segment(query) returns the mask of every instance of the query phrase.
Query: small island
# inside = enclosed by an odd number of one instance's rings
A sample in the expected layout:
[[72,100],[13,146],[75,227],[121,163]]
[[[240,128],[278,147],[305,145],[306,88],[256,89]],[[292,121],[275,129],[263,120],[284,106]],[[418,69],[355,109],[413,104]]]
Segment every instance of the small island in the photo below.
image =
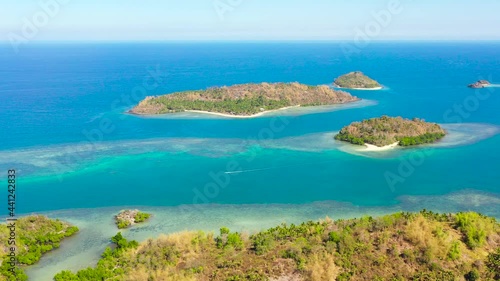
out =
[[360,71],[356,71],[341,76],[336,79],[333,83],[335,87],[353,89],[369,89],[373,90],[382,89],[382,86],[376,81],[367,76]]
[[143,222],[150,218],[151,215],[147,213],[140,212],[139,210],[124,210],[119,213],[119,214],[115,216],[115,222],[118,228],[120,229],[124,229],[129,227],[135,224]]
[[469,88],[475,88],[473,89],[484,88],[489,86],[492,84],[489,81],[485,80],[480,80],[476,82],[468,85]]
[[339,133],[335,136],[335,140],[345,141],[357,145],[372,145],[377,147],[396,146],[410,146],[436,142],[446,135],[446,131],[437,124],[433,123],[428,123],[423,120],[416,118],[411,120],[400,117],[395,117],[381,116],[383,117],[364,120],[361,122],[355,122],[341,129]]
[[300,106],[313,106],[342,104],[360,100],[346,92],[334,90],[327,86],[312,86],[296,83],[276,83],[244,84],[227,87],[215,87],[203,90],[179,92],[155,97],[148,97],[142,101],[135,107],[128,112],[140,115],[149,115],[186,112],[210,113],[230,117],[255,117],[266,112]]

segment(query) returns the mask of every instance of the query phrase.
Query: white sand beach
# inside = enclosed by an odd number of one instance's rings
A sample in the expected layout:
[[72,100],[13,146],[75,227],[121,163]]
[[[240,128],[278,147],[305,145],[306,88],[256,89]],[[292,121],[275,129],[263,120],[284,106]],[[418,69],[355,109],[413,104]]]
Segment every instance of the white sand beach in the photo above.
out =
[[358,90],[372,91],[381,90],[383,89],[383,87],[367,88],[348,88],[340,87],[336,87],[334,88],[343,89]]
[[299,106],[301,105],[287,107],[279,109],[260,112],[253,115],[235,115],[205,111],[192,110],[188,110],[180,112],[151,115],[140,115],[129,112],[126,113],[146,118],[171,119],[192,119],[207,118],[244,119],[264,117],[285,116],[297,116],[311,114],[322,113],[355,108],[362,108],[377,105],[376,101],[364,99],[361,99],[356,101],[347,103],[327,105],[311,106]]
[[374,88],[351,88],[349,89],[356,90],[365,90],[370,91],[381,90],[384,88],[382,87],[376,87]]
[[399,142],[395,142],[395,143],[381,147],[376,146],[371,144],[365,144],[366,148],[362,149],[362,151],[371,151],[369,152],[385,151],[393,149],[399,146]]
[[297,106],[291,106],[278,109],[274,110],[264,111],[256,114],[250,115],[234,115],[222,113],[194,110],[186,110],[183,112],[197,113],[215,115],[223,117],[232,118],[252,118],[259,117],[272,112],[280,111],[289,109],[293,108],[297,108],[301,106],[299,105],[295,105]]

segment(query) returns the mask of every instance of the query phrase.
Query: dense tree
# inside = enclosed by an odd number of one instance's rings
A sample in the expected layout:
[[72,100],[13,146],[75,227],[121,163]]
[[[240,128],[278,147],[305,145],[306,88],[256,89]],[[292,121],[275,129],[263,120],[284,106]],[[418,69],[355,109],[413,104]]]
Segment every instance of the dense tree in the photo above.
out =
[[62,221],[50,219],[44,216],[38,215],[19,218],[16,223],[16,243],[17,251],[16,256],[18,264],[15,269],[15,275],[10,270],[11,266],[7,263],[9,246],[8,239],[10,236],[10,231],[5,223],[0,225],[0,240],[3,247],[0,253],[2,261],[0,268],[0,280],[13,280],[20,281],[27,280],[27,277],[23,270],[24,265],[32,265],[39,261],[42,256],[47,252],[59,247],[61,241],[65,238],[73,235],[78,232],[78,228]]

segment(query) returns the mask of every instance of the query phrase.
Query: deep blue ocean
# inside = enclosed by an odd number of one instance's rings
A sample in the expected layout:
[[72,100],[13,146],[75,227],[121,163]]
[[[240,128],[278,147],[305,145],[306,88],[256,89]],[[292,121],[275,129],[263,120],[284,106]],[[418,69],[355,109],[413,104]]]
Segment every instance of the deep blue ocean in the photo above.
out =
[[[0,46],[0,166],[0,183],[7,191],[7,169],[17,169],[17,187],[16,207],[18,214],[40,212],[70,221],[81,228],[80,235],[46,257],[27,272],[37,280],[48,280],[61,269],[76,269],[93,265],[115,231],[111,215],[120,209],[138,206],[155,214],[149,226],[132,230],[125,235],[141,240],[167,232],[189,229],[217,229],[221,224],[249,231],[273,225],[282,221],[299,221],[329,216],[335,218],[407,210],[416,211],[424,208],[440,211],[475,210],[500,218],[500,87],[471,90],[465,86],[482,78],[500,85],[500,42],[405,42],[375,42],[349,56],[343,53],[340,42],[316,43],[248,43],[42,43],[26,45],[17,55],[6,45]],[[313,85],[331,84],[336,77],[358,69],[385,85],[381,91],[350,91],[363,100],[357,104],[328,111],[248,119],[141,117],[126,114],[127,110],[147,96],[226,85],[255,82],[297,82]],[[386,152],[360,153],[333,140],[334,133],[351,122],[382,115],[416,117],[448,126],[452,132],[441,144]]]
[[[482,140],[456,147],[436,148],[414,172],[395,188],[389,188],[384,173],[396,171],[405,157],[404,153],[391,157],[362,157],[337,150],[311,151],[311,143],[303,141],[296,150],[279,147],[279,140],[313,134],[334,132],[353,121],[384,115],[422,118],[437,123],[478,123],[500,126],[500,89],[471,90],[465,85],[480,79],[500,82],[500,43],[489,42],[405,43],[374,43],[347,57],[338,43],[197,43],[35,44],[27,46],[17,55],[4,45],[0,57],[0,128],[0,169],[18,169],[18,211],[23,212],[130,205],[171,206],[201,202],[229,204],[280,203],[306,203],[329,200],[347,202],[359,205],[391,205],[402,195],[434,195],[469,189],[500,193],[500,138],[494,134]],[[336,76],[359,69],[387,87],[382,91],[350,91],[356,96],[371,101],[372,105],[329,112],[287,117],[283,127],[269,135],[261,132],[270,126],[272,117],[240,120],[207,118],[189,119],[147,118],[129,115],[124,112],[146,96],[248,82],[297,82],[314,85],[330,84]],[[209,175],[224,173],[228,161],[238,161],[241,170],[259,170],[230,175],[230,183],[209,200],[196,199],[195,189],[202,189],[215,178]],[[264,147],[261,140],[273,138],[278,147]],[[152,140],[160,143],[148,144]]]

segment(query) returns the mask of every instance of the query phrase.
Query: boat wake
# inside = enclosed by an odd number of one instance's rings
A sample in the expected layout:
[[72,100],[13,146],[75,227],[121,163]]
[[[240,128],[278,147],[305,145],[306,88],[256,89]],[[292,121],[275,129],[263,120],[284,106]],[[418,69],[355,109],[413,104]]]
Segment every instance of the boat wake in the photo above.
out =
[[239,174],[244,173],[257,172],[261,171],[272,170],[280,168],[281,167],[273,167],[269,168],[253,169],[246,170],[234,171],[228,171],[224,173],[226,174]]
[[224,173],[226,174],[238,174],[256,172],[272,170],[289,168],[296,167],[310,166],[314,165],[318,165],[327,163],[334,162],[333,160],[329,161],[323,161],[312,163],[308,163],[293,165],[289,165],[273,167],[262,168],[254,169],[250,169],[234,171],[228,171]]

